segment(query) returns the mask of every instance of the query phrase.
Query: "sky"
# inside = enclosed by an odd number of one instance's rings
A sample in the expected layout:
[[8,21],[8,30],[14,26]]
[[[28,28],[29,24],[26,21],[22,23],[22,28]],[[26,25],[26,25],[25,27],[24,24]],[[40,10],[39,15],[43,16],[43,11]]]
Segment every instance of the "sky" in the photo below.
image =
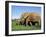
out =
[[19,19],[20,18],[22,13],[24,13],[29,12],[27,13],[35,12],[41,14],[41,7],[29,6],[18,6],[12,5],[11,8],[11,12],[12,16],[11,14],[12,19],[16,19],[14,18]]

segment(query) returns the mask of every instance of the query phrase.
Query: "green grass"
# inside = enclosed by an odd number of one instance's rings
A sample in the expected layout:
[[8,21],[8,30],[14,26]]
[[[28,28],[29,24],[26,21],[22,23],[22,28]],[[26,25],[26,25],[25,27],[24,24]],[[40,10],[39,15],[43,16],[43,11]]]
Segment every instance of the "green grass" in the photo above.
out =
[[36,26],[31,25],[33,26],[28,26],[20,25],[16,24],[16,21],[12,21],[12,31],[16,31],[25,30],[38,30],[42,28],[38,25]]

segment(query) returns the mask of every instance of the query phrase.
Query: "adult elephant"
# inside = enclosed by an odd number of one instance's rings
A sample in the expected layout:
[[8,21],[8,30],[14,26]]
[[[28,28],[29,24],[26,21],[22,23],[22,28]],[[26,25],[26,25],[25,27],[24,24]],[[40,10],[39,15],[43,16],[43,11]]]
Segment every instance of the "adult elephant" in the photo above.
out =
[[40,18],[39,14],[35,13],[24,13],[21,19],[21,24],[26,25],[24,26],[29,25],[29,26],[32,25],[40,25],[41,20],[41,16]]

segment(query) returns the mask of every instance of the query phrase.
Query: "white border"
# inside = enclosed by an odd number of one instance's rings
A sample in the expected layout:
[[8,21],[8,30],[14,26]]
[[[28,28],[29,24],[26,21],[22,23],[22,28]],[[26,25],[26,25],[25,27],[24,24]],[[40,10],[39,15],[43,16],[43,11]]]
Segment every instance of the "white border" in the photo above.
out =
[[[32,33],[42,33],[44,28],[44,27],[43,23],[44,25],[43,21],[44,23],[43,16],[43,11],[44,13],[43,9],[43,5],[41,4],[31,4],[19,3],[9,3],[9,35],[12,34],[21,34]],[[21,6],[30,6],[41,7],[41,19],[42,17],[41,22],[42,20],[41,25],[41,30],[34,30],[22,31],[12,31],[11,26],[11,7],[12,5]]]

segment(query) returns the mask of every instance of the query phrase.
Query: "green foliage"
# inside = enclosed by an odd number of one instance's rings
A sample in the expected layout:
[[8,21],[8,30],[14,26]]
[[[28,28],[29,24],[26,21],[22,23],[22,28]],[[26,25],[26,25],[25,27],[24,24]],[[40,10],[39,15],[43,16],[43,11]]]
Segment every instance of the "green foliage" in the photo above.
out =
[[41,29],[41,26],[37,25],[38,26],[33,25],[35,26],[31,25],[33,26],[26,26],[18,24],[16,21],[12,21],[12,31],[16,31],[23,30],[37,30]]

